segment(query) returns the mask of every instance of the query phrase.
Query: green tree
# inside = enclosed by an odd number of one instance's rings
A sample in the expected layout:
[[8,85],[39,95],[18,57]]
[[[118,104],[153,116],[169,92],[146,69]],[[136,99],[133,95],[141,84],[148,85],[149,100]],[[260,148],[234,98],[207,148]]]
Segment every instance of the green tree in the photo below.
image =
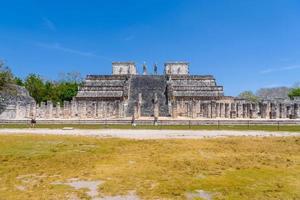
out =
[[260,99],[251,91],[245,91],[241,93],[240,93],[238,97],[243,98],[241,99],[245,99],[252,102],[256,102]]
[[59,98],[61,103],[63,103],[63,101],[71,101],[73,97],[77,95],[78,89],[78,85],[77,83],[63,82],[61,84],[60,82],[57,88]]
[[59,96],[58,98],[57,84],[54,83],[50,81],[46,81],[44,84],[44,91],[45,89],[44,95],[42,99],[42,101],[46,101],[50,100],[54,103],[58,102],[59,100],[60,102]]
[[14,78],[12,73],[8,66],[6,66],[4,62],[0,60],[0,90],[6,89],[9,84],[13,83],[13,80]]
[[73,97],[77,95],[79,83],[76,82],[79,80],[77,76],[73,77],[68,75],[66,79],[59,81],[61,82],[46,81],[44,80],[39,76],[35,74],[30,74],[25,80],[24,84],[30,95],[34,98],[37,103],[45,102],[49,100],[50,100],[55,104],[60,101],[61,105],[64,101],[71,101]]
[[299,97],[300,95],[300,87],[296,88],[291,89],[289,93],[288,92],[288,96],[292,99],[295,97]]
[[14,79],[14,83],[19,86],[24,86],[24,83],[22,79],[18,77],[15,77]]
[[39,75],[33,74],[31,74],[27,76],[25,80],[25,87],[29,92],[30,96],[32,96],[38,104],[45,100],[45,93],[46,95],[45,85],[43,80]]

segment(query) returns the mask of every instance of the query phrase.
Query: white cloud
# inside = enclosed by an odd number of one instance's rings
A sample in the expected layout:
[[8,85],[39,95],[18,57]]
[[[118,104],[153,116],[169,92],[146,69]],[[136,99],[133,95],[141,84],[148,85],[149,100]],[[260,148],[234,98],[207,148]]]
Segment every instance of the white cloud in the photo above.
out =
[[67,48],[63,46],[59,43],[48,44],[44,43],[36,43],[37,46],[49,49],[52,49],[68,53],[73,54],[79,55],[81,56],[90,57],[101,58],[110,61],[112,60],[108,58],[103,56],[95,55],[95,54],[91,52],[87,52],[74,49],[68,48]]
[[56,31],[56,26],[53,22],[52,20],[51,22],[51,20],[47,18],[43,18],[43,25],[48,29],[52,31]]
[[266,74],[275,72],[288,71],[298,69],[300,69],[300,65],[292,65],[294,66],[289,66],[278,68],[271,68],[260,71],[260,74]]

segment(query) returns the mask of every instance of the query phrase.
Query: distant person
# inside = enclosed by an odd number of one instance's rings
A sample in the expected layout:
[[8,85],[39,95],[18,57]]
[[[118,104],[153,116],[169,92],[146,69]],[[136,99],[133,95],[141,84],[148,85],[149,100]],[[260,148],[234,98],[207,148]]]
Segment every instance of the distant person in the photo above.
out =
[[36,124],[36,119],[32,118],[30,124],[31,124],[31,128],[35,128]]
[[136,126],[134,114],[132,117],[131,124],[134,128]]

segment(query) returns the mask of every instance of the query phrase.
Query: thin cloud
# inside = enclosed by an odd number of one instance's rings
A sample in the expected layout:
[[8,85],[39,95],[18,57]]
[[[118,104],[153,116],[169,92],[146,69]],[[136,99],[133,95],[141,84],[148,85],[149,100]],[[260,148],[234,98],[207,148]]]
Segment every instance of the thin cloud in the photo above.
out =
[[126,41],[130,41],[134,39],[136,37],[133,35],[129,35],[131,36],[127,36],[124,40]]
[[54,22],[47,18],[43,18],[43,23],[46,28],[52,31],[56,31],[57,29],[56,28],[56,24],[55,26]]
[[260,71],[260,74],[266,74],[275,72],[288,71],[298,69],[300,69],[300,66],[298,65],[293,65],[295,66],[290,66],[278,68],[271,68]]
[[59,43],[48,44],[42,43],[37,43],[36,45],[43,48],[51,49],[60,51],[68,53],[82,56],[87,57],[91,57],[100,58],[110,61],[112,60],[106,57],[97,55],[91,52],[87,52],[74,49],[68,48],[63,46]]

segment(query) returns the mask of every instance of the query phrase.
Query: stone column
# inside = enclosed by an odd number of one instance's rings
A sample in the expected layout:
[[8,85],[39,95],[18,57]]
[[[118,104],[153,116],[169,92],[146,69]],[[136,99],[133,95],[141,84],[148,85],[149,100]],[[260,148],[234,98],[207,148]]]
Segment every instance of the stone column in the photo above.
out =
[[216,106],[215,110],[216,108],[216,117],[219,118],[220,116],[220,104],[221,103],[217,102],[215,108]]
[[172,116],[173,118],[177,118],[178,116],[178,107],[177,109],[178,105],[178,104],[176,100],[175,100],[173,101],[172,102]]
[[78,114],[77,106],[77,102],[73,97],[73,100],[71,102],[71,116],[72,118],[76,118]]
[[141,112],[142,98],[142,93],[139,93],[138,96],[137,105],[136,103],[137,109],[137,114],[136,119],[137,119],[141,116]]
[[[157,93],[155,93],[154,96],[153,106],[154,118],[157,119],[158,119],[159,115],[159,103],[157,95]],[[172,106],[172,111],[173,109],[173,104]]]
[[276,118],[277,119],[279,119],[281,114],[280,105],[280,103],[276,102],[275,106]]
[[37,107],[36,102],[32,102],[31,105],[31,109],[30,118],[36,118],[37,112]]
[[230,108],[228,103],[225,103],[225,107],[224,105],[225,109],[225,118],[229,118],[230,116]]
[[202,110],[203,116],[204,118],[208,118],[208,111],[207,106],[208,106],[206,102],[202,102]]
[[293,106],[294,108],[294,119],[300,118],[299,117],[299,115],[300,111],[299,113],[300,108],[299,110],[299,105],[296,103],[295,102]]
[[36,104],[36,118],[39,118],[40,116],[40,105],[38,104]]
[[128,116],[127,115],[128,104],[127,100],[123,100],[123,116],[124,118]]
[[123,112],[124,114],[123,109],[123,102],[119,100],[117,100],[117,105],[118,109],[117,113],[118,111],[117,116],[117,118],[123,118],[124,115]]
[[235,103],[231,103],[230,107],[231,105],[230,118],[236,118],[237,116],[236,108],[236,104]]
[[69,112],[69,102],[68,101],[64,101],[63,104],[63,117],[64,119],[68,119],[70,117]]
[[103,118],[103,111],[104,113],[103,108],[103,102],[102,101],[98,101],[97,104],[98,104],[97,107],[97,117],[99,118]]
[[60,102],[57,102],[56,107],[56,116],[54,117],[59,118],[61,118],[62,113],[61,112],[61,107]]
[[237,111],[237,116],[238,118],[242,118],[243,116],[243,107],[241,103],[239,101],[236,105]]
[[106,101],[105,104],[105,114],[106,118],[109,118],[111,115],[111,111],[112,111],[110,103],[110,101]]
[[208,117],[207,115],[208,118],[212,118],[212,111],[211,107],[211,103],[210,100],[207,104],[207,109]]
[[109,107],[108,106],[108,102],[104,101],[102,103],[103,117],[104,118],[106,119],[109,115],[108,113]]
[[270,103],[270,110],[269,108],[270,112],[269,113],[270,119],[275,119],[276,117],[276,105],[274,103]]
[[242,106],[242,111],[243,109],[242,113],[242,117],[245,118],[247,117],[247,107],[246,103],[243,103]]
[[[97,117],[97,102],[95,101],[92,102],[93,107],[92,114],[93,119],[96,119]],[[118,105],[117,104],[117,106],[118,106]]]
[[251,112],[250,114],[251,110],[251,104],[250,103],[246,103],[246,118],[250,118]]
[[252,103],[251,106],[251,114],[250,118],[254,118],[253,119],[257,118],[257,104],[256,103]]
[[291,114],[292,110],[291,112],[291,106],[289,103],[286,107],[287,118],[290,118]]
[[269,102],[267,103],[266,104],[266,118],[269,119],[270,119],[271,115],[271,103]]
[[41,113],[40,112],[41,116],[40,117],[44,119],[45,117],[46,119],[46,103],[45,102],[41,102],[41,107],[40,105]]
[[199,101],[199,116],[202,117],[204,116],[204,113],[203,110],[204,112],[203,103],[202,101]]
[[225,118],[225,103],[220,103],[220,116],[221,118]]
[[201,101],[199,100],[197,100],[196,105],[196,117],[199,117],[201,112]]
[[197,114],[196,109],[196,101],[194,100],[192,100],[191,105],[191,116],[192,118],[196,118]]
[[265,111],[265,104],[261,102],[258,104],[259,108],[260,118],[265,118],[265,114],[266,116]]
[[52,101],[47,101],[46,117],[46,118],[51,119],[53,118],[53,105]]
[[211,101],[211,114],[212,112],[211,116],[212,118],[216,118],[217,116],[216,102],[215,101]]
[[296,118],[300,118],[300,103],[296,103],[297,107]]

